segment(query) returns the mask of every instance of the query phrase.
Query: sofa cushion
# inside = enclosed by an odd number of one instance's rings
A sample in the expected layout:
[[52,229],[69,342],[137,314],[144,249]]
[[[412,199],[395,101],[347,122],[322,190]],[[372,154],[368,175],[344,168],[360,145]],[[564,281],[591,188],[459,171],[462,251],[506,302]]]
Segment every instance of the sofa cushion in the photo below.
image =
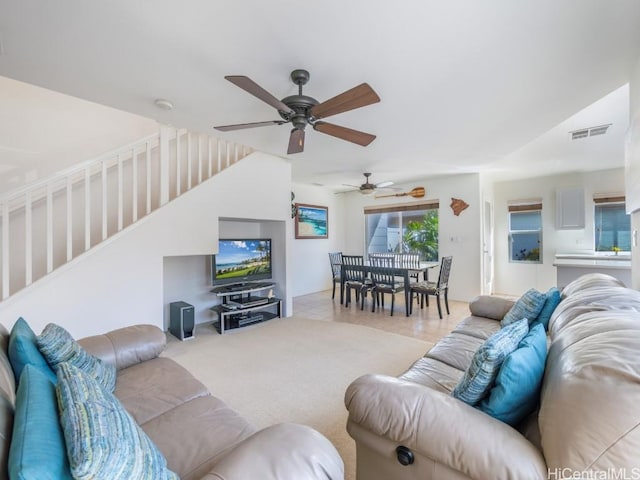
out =
[[425,354],[425,357],[434,359],[458,369],[464,371],[468,368],[475,354],[485,340],[469,335],[461,333],[453,332],[444,337],[433,347]]
[[[199,480],[204,478],[217,462],[243,440],[251,436],[256,430],[246,419],[215,396],[205,396],[188,401],[141,425],[145,432],[165,456],[169,468],[180,476],[181,480]],[[283,444],[282,455],[289,453]],[[252,460],[247,458],[247,463]]]
[[465,372],[433,358],[423,357],[415,362],[408,370],[398,377],[399,379],[419,384],[444,393],[449,395],[459,382]]
[[72,479],[67,458],[66,449],[62,429],[59,421],[55,387],[51,380],[38,369],[31,365],[26,365],[22,372],[17,392],[12,439],[9,454],[9,470],[10,478],[19,480]]
[[114,393],[121,403],[140,425],[191,399],[210,394],[206,387],[184,368],[169,358],[159,357],[132,366],[119,371],[116,389]]
[[501,324],[503,327],[525,318],[531,323],[537,318],[546,301],[546,295],[532,288],[530,289],[521,296],[503,318]]
[[91,376],[112,393],[115,389],[116,375],[116,369],[114,365],[108,364],[97,358],[89,354],[74,340],[67,330],[60,326],[50,322],[36,339],[40,351],[52,368],[57,371],[58,365],[64,362],[68,362]]
[[544,371],[547,352],[546,335],[544,328],[540,322],[531,327],[530,331],[519,344],[517,349],[506,357],[496,377],[495,383],[488,396],[483,399],[478,406],[480,410],[512,426],[516,426],[531,413],[535,410],[539,397],[539,393]]
[[454,397],[474,406],[488,393],[505,358],[518,347],[520,342],[528,332],[529,328],[527,319],[523,319],[509,324],[501,329],[484,342],[476,352],[464,375],[452,393]]
[[546,331],[548,328],[549,321],[554,311],[559,304],[561,300],[561,295],[559,290],[555,287],[551,287],[545,294],[546,299],[544,304],[537,318],[531,323],[541,323]]
[[545,459],[551,471],[571,466],[574,471],[604,471],[613,467],[619,472],[626,468],[628,473],[638,466],[638,453],[640,446],[640,387],[640,358],[638,354],[640,343],[640,313],[628,310],[615,311],[596,311],[585,313],[561,330],[552,342],[548,354],[541,396],[539,423]]
[[88,479],[103,478],[113,480],[139,478],[149,478],[161,480],[178,479],[177,475],[166,468],[166,461],[160,452],[113,395],[101,386],[93,377],[71,364],[64,362],[58,365],[58,377],[57,394],[60,414],[71,470],[75,479]]
[[27,365],[31,365],[37,369],[51,381],[55,383],[57,379],[55,374],[38,348],[35,334],[24,319],[21,316],[12,327],[9,339],[8,350],[8,354],[16,381],[19,382],[23,368]]
[[609,287],[625,287],[625,284],[620,280],[608,274],[592,272],[592,273],[584,274],[571,282],[563,288],[561,294],[563,299],[572,296],[576,293],[592,288]]
[[500,322],[495,319],[488,318],[472,315],[467,317],[457,324],[453,331],[455,333],[460,333],[481,339],[483,342],[501,328]]

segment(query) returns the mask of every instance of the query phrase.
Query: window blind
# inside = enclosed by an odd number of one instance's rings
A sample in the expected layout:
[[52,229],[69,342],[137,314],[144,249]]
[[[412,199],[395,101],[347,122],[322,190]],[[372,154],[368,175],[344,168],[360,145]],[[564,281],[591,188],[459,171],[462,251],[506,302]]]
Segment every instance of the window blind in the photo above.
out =
[[439,200],[430,200],[428,201],[424,201],[405,204],[398,204],[375,206],[368,206],[364,207],[364,214],[376,214],[398,212],[415,211],[420,210],[439,209]]

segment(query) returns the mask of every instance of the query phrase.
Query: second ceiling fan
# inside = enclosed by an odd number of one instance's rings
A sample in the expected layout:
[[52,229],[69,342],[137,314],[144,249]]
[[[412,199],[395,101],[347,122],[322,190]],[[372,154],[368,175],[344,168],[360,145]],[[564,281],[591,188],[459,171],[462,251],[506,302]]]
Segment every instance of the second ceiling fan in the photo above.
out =
[[365,178],[365,182],[357,187],[357,185],[343,184],[343,185],[351,187],[357,188],[360,193],[364,195],[370,195],[374,193],[377,189],[386,188],[390,187],[394,182],[390,181],[386,181],[373,184],[368,180],[372,173],[363,173]]
[[292,124],[287,154],[301,153],[304,149],[305,133],[305,127],[310,124],[314,130],[363,146],[369,145],[377,136],[370,134],[322,121],[320,119],[379,102],[380,98],[367,83],[363,83],[332,98],[321,103],[314,98],[302,94],[302,87],[309,81],[310,75],[308,71],[302,69],[298,69],[291,72],[291,79],[298,87],[298,94],[289,96],[279,100],[246,76],[224,76],[227,80],[275,108],[282,119],[231,125],[217,126],[213,128],[222,131],[227,131],[272,125]]

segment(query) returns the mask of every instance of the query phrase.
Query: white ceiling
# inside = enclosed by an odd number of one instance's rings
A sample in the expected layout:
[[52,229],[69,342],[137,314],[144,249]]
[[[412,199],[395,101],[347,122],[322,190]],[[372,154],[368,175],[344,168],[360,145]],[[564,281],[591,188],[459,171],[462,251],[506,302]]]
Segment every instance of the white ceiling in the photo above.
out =
[[[225,75],[247,75],[279,99],[297,92],[289,77],[291,70],[304,67],[312,76],[303,93],[322,101],[365,81],[382,97],[380,103],[331,117],[330,122],[374,134],[379,138],[365,148],[308,129],[304,153],[290,156],[295,181],[339,188],[343,183],[360,184],[364,170],[373,172],[372,181],[407,181],[413,178],[463,172],[489,171],[504,179],[548,173],[617,167],[624,164],[624,136],[628,123],[628,80],[633,66],[640,58],[640,3],[636,0],[470,0],[389,2],[365,0],[308,2],[249,0],[220,1],[200,0],[111,1],[61,0],[0,0],[0,75],[178,126],[213,134],[212,126],[278,119],[276,110],[223,79]],[[286,158],[289,125],[242,130],[215,134]],[[568,130],[613,123],[608,135],[570,142]],[[152,102],[157,98],[168,98],[176,107],[170,112],[159,110]]]

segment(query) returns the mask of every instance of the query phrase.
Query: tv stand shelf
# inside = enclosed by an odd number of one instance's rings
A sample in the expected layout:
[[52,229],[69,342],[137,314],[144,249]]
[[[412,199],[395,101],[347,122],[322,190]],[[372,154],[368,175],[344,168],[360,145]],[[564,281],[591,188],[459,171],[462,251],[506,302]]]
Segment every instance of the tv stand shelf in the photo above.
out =
[[272,319],[281,316],[281,299],[273,297],[268,297],[252,294],[274,288],[275,284],[271,282],[248,282],[248,283],[219,286],[210,291],[221,298],[221,303],[211,307],[210,310],[217,314],[217,321],[214,325],[220,334],[224,334],[226,330],[235,329]]

